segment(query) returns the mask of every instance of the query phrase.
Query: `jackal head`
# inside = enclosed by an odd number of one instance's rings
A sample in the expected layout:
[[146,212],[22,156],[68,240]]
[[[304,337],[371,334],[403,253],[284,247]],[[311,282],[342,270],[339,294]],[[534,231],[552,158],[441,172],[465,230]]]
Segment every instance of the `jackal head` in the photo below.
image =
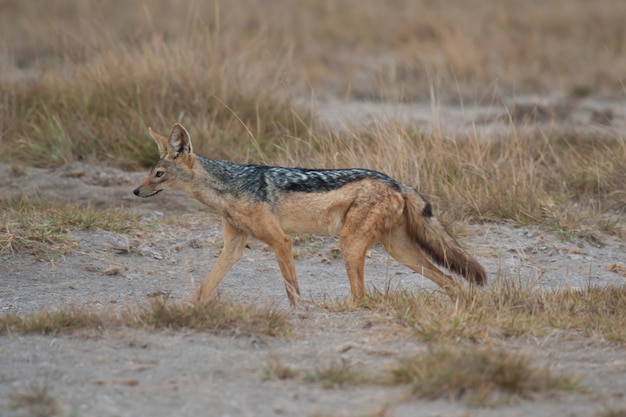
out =
[[150,197],[166,189],[183,185],[190,182],[193,177],[192,169],[195,161],[189,134],[185,128],[180,124],[176,123],[173,126],[169,135],[167,138],[155,132],[149,128],[150,135],[156,142],[159,150],[160,158],[152,168],[147,178],[133,191],[134,195],[141,197]]

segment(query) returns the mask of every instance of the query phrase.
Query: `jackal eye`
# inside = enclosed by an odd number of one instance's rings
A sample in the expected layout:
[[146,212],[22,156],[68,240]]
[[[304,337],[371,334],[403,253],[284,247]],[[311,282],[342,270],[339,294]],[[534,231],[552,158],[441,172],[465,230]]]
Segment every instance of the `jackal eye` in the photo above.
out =
[[155,173],[155,177],[158,178],[162,177],[164,173],[163,171],[158,171]]

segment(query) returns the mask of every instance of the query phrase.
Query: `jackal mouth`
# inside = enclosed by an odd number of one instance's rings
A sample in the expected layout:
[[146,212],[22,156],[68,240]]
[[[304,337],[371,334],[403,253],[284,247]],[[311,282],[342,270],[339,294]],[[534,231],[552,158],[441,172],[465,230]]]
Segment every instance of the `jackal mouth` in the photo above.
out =
[[163,191],[163,189],[159,189],[150,194],[144,195],[140,195],[141,192],[139,188],[138,188],[133,191],[133,192],[136,196],[144,198],[150,197],[155,195]]

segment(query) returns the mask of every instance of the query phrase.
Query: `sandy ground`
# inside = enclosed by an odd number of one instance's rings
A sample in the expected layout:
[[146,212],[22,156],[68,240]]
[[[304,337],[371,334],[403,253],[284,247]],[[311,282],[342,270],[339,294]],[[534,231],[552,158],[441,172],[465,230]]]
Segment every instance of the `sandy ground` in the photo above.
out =
[[[123,330],[98,334],[51,337],[11,335],[0,337],[0,417],[24,415],[24,410],[11,410],[8,406],[10,395],[32,385],[47,385],[66,415],[85,416],[304,416],[315,415],[342,416],[378,415],[395,416],[555,416],[595,416],[607,410],[626,409],[626,347],[597,340],[576,340],[558,332],[542,338],[506,342],[509,348],[524,352],[541,363],[578,375],[588,392],[549,394],[492,409],[473,409],[458,401],[412,399],[405,389],[374,386],[329,389],[301,380],[265,380],[270,365],[277,362],[306,373],[342,359],[369,371],[382,370],[401,358],[425,348],[407,329],[376,312],[331,313],[317,307],[315,302],[346,298],[350,290],[341,258],[336,256],[337,241],[333,238],[307,238],[296,243],[296,262],[304,305],[290,310],[277,264],[271,252],[261,243],[255,241],[218,288],[220,297],[234,302],[270,305],[286,311],[295,331],[288,337],[262,337],[244,334],[215,335],[208,332]],[[0,313],[23,313],[75,303],[96,308],[107,308],[145,302],[152,293],[164,293],[176,299],[186,299],[212,266],[222,244],[218,219],[193,200],[168,192],[150,199],[137,199],[130,193],[146,173],[130,173],[111,168],[76,164],[52,170],[30,169],[15,173],[9,165],[0,165],[0,176],[10,179],[0,190],[0,199],[23,193],[101,207],[131,207],[150,226],[149,232],[138,236],[98,231],[73,233],[78,248],[52,263],[38,261],[32,254],[0,254]],[[567,243],[542,230],[489,225],[469,225],[461,241],[483,263],[491,277],[528,280],[547,287],[626,284],[626,277],[608,269],[609,264],[625,264],[626,243],[619,237],[597,234],[592,238]],[[366,263],[367,286],[435,290],[433,284],[390,259],[381,248],[372,248]],[[120,268],[117,275],[104,274],[109,267]]]

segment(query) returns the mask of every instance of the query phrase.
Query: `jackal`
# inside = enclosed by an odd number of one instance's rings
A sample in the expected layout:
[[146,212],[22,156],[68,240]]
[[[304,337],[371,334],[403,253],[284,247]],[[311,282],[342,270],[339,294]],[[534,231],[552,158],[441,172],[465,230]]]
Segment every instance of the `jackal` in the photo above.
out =
[[380,242],[391,256],[408,267],[433,281],[448,292],[454,292],[456,284],[452,277],[439,270],[429,259],[479,285],[485,284],[487,280],[486,272],[476,259],[464,250],[433,215],[431,205],[420,193],[380,172],[364,169],[309,169],[239,164],[209,159],[194,153],[189,133],[181,124],[174,124],[167,138],[149,129],[151,137],[156,141],[161,156],[144,181],[133,191],[136,196],[149,197],[169,188],[183,189],[189,195],[215,210],[222,216],[224,244],[217,261],[194,295],[197,301],[207,301],[231,267],[241,258],[248,238],[253,236],[269,245],[273,250],[282,274],[290,304],[295,305],[300,296],[289,233],[304,233],[338,235],[350,286],[352,301],[364,297],[364,263],[367,249]]

